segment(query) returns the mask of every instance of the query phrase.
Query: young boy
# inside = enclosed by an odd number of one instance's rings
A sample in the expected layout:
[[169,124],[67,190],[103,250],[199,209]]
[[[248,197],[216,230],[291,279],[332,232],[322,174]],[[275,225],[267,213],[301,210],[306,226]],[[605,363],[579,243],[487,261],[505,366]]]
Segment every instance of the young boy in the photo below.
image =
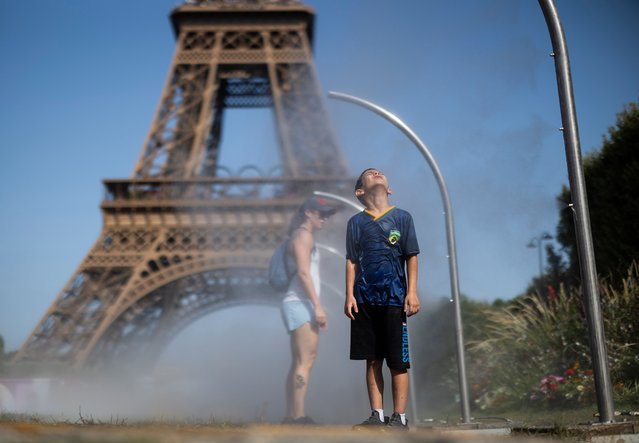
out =
[[[348,223],[346,239],[346,296],[344,312],[351,320],[351,338],[350,359],[355,360],[366,360],[366,377],[369,400],[372,412],[369,418],[357,426],[389,426],[407,430],[408,426],[405,414],[407,404],[409,379],[407,370],[410,366],[406,318],[419,312],[420,303],[416,293],[419,249],[411,214],[389,204],[390,189],[386,175],[374,168],[368,168],[361,173],[355,186],[355,195],[366,209],[352,217]],[[391,373],[393,412],[390,418],[384,416],[383,396],[384,388],[382,365],[384,358]]]

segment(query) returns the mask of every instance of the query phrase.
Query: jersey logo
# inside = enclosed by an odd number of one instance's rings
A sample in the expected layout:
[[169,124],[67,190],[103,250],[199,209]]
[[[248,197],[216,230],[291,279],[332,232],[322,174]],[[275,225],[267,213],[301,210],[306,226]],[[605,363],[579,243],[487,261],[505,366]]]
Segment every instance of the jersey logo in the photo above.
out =
[[390,232],[388,239],[390,243],[394,245],[400,239],[401,235],[401,234],[399,230],[392,229]]

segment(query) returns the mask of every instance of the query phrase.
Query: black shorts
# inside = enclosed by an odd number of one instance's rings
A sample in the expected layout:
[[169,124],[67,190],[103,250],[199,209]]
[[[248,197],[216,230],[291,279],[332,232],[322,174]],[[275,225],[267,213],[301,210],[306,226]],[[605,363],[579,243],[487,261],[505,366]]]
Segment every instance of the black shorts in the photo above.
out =
[[394,369],[409,369],[410,363],[406,314],[402,308],[391,306],[378,306],[363,304],[358,304],[358,313],[354,314],[355,320],[351,322],[351,337],[350,360],[376,360],[385,359],[388,367]]

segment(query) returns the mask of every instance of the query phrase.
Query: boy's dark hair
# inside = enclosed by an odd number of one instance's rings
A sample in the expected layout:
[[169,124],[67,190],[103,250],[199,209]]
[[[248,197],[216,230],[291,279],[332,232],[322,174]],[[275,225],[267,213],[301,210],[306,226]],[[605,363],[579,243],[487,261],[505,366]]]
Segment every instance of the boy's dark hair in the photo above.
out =
[[363,184],[363,178],[366,173],[367,172],[371,170],[376,170],[376,168],[371,168],[366,168],[359,176],[356,182],[354,190],[356,191],[358,189],[362,188]]

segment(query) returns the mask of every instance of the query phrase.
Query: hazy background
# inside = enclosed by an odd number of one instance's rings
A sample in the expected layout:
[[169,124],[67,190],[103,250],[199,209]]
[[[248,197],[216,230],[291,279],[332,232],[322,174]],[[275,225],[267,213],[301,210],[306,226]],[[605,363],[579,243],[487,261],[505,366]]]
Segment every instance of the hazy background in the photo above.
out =
[[[316,0],[305,2],[316,10],[315,59],[323,92],[335,90],[368,99],[396,113],[424,140],[437,160],[447,182],[454,211],[461,292],[477,300],[509,299],[521,293],[539,271],[537,250],[526,248],[527,242],[544,231],[554,234],[559,212],[554,198],[568,181],[554,67],[546,24],[537,1],[485,0],[447,1]],[[147,0],[96,2],[73,0],[19,2],[0,0],[0,51],[4,57],[0,86],[0,166],[3,248],[0,264],[0,332],[9,351],[20,347],[96,240],[101,228],[102,178],[130,178],[149,128],[165,82],[175,43],[167,17],[176,0]],[[194,414],[279,420],[283,415],[283,380],[288,359],[287,338],[276,308],[251,307],[227,309],[207,316],[176,337],[155,369],[154,380],[171,380],[152,390],[165,398],[154,402],[154,408],[176,409]],[[583,153],[599,147],[603,136],[624,104],[639,98],[638,1],[557,0],[557,5],[567,38]],[[419,289],[424,306],[450,294],[442,202],[433,175],[419,153],[401,132],[368,110],[326,98],[329,114],[353,175],[372,165],[386,172],[394,190],[393,203],[414,213],[421,248]],[[322,338],[319,358],[309,392],[309,413],[319,420],[350,420],[368,415],[362,363],[347,362],[348,328],[338,295],[327,292],[331,325]],[[267,110],[229,110],[224,119],[221,162],[236,171],[250,159],[267,167],[277,164],[272,113]],[[358,408],[330,406],[339,397],[353,399]],[[341,276],[330,283],[340,289]]]

